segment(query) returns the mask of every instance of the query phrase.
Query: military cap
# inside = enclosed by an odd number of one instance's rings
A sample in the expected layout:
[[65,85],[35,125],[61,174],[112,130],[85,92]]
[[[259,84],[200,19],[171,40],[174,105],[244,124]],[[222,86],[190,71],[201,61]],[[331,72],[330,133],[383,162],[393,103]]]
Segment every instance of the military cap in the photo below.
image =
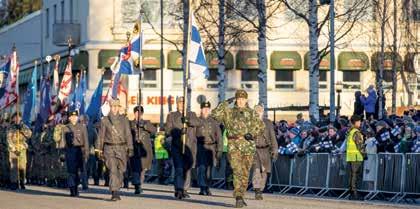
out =
[[350,120],[352,124],[353,124],[358,121],[361,121],[362,119],[360,115],[355,115],[351,116],[351,119]]
[[69,115],[68,113],[69,117],[74,116],[78,116],[79,114],[77,110],[76,110],[69,111]]
[[110,106],[121,106],[120,101],[119,99],[110,99],[109,102]]
[[235,94],[235,98],[243,98],[248,99],[248,95],[246,91],[244,90],[237,90]]
[[176,101],[177,103],[182,102],[184,102],[184,97],[182,96],[178,97],[177,97]]
[[138,106],[134,107],[133,113],[134,112],[138,112],[140,109],[141,114],[142,112],[143,114],[144,110],[143,106]]
[[206,108],[210,108],[211,107],[211,103],[209,101],[201,103],[200,107],[201,109]]

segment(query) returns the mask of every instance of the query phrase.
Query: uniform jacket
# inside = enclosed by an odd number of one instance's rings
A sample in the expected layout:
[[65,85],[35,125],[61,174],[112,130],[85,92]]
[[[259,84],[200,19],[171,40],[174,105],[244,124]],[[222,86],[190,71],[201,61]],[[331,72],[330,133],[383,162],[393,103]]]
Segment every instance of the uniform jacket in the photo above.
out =
[[78,123],[74,125],[72,124],[68,124],[64,127],[63,128],[62,132],[62,136],[65,141],[66,148],[77,147],[81,147],[83,158],[86,159],[89,155],[89,146],[87,129],[85,125]]
[[[156,128],[150,121],[141,119],[139,122],[136,120],[130,121],[130,125],[133,138],[134,156],[134,157],[141,158],[141,164],[143,169],[147,169],[150,170],[152,166],[153,154],[153,149],[151,135],[155,135],[157,130]],[[141,124],[143,127],[138,126],[135,124]]]
[[277,153],[278,151],[278,146],[275,134],[273,125],[271,121],[267,119],[263,119],[264,125],[265,123],[265,128],[263,134],[261,135],[256,136],[255,140],[256,144],[256,154],[254,158],[254,166],[256,166],[256,168],[260,168],[263,172],[266,172],[270,173],[271,171],[271,165],[272,167],[271,159],[272,153]]
[[223,153],[223,139],[221,131],[220,125],[217,121],[210,117],[205,118],[201,116],[200,118],[201,125],[196,127],[197,143],[198,149],[197,154],[197,158],[198,164],[200,164],[216,166],[217,159],[216,158],[216,153],[218,152]]
[[[102,119],[100,124],[98,138],[95,147],[99,150],[103,151],[106,146],[112,146],[117,145],[120,147],[119,151],[125,150],[123,151],[127,152],[129,150],[133,150],[132,136],[129,121],[125,116],[121,115],[117,115],[113,116],[111,115],[106,116]],[[121,148],[121,147],[125,148],[124,149]]]

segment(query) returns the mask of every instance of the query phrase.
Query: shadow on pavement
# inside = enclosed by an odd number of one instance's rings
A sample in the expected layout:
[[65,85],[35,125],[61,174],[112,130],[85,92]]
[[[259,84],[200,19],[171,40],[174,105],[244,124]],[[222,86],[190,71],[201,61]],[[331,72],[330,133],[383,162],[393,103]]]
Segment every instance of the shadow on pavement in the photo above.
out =
[[[28,188],[24,190],[20,190],[12,191],[12,192],[24,194],[34,195],[47,196],[64,197],[73,198],[69,196],[71,195],[56,192],[42,191]],[[101,201],[105,200],[105,199],[97,197],[91,197],[83,196],[84,191],[79,197],[74,197],[74,200],[75,199],[80,199],[97,200],[101,200]]]

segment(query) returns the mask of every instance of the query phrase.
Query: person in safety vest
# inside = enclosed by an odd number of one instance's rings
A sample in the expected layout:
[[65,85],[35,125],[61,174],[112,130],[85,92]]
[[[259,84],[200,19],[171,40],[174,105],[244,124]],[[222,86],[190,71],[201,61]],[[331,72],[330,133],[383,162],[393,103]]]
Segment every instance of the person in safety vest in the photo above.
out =
[[350,196],[350,200],[361,200],[357,192],[357,184],[360,177],[360,173],[362,166],[363,162],[366,157],[364,145],[364,141],[363,136],[360,130],[361,122],[361,116],[357,115],[352,115],[351,120],[352,126],[348,133],[346,143],[346,160],[349,166],[350,170],[349,180]]

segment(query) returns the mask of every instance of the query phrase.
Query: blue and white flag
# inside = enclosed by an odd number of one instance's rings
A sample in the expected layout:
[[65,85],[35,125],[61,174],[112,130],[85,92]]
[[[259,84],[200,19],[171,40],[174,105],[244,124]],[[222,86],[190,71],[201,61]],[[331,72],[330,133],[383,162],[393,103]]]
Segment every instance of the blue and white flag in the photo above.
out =
[[102,95],[103,93],[103,77],[102,77],[98,84],[98,85],[91,98],[90,103],[86,111],[86,115],[90,116],[89,117],[89,121],[90,123],[94,123],[100,120],[101,116]]
[[24,124],[30,127],[32,122],[32,116],[34,116],[35,108],[36,104],[37,84],[37,65],[35,65],[33,70],[32,73],[31,82],[27,89],[25,101],[24,102],[23,117],[22,119]]
[[143,40],[143,35],[141,30],[140,32],[140,22],[137,22],[134,27],[130,43],[130,50],[131,58],[134,60],[135,64],[138,60],[142,52]]
[[193,82],[193,87],[195,82],[197,84],[202,83],[201,81],[208,78],[209,76],[209,72],[205,56],[204,49],[202,45],[202,40],[200,35],[199,30],[195,21],[194,15],[192,15],[191,20],[191,40],[189,41],[188,56],[188,62],[190,65],[190,71],[191,79]]

